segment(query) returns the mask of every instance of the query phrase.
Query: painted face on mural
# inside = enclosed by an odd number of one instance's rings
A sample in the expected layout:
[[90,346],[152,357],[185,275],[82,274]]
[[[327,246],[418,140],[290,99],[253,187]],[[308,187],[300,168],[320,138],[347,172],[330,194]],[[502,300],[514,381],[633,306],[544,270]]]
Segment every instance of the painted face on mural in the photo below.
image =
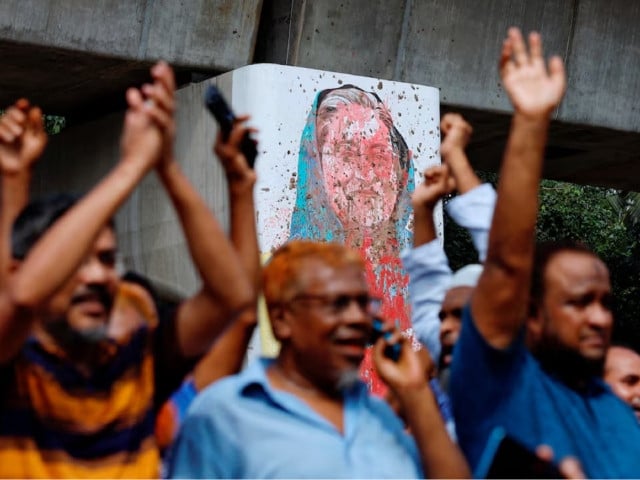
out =
[[[317,124],[318,140],[324,184],[332,208],[345,228],[351,225],[373,227],[389,220],[396,205],[401,174],[398,154],[393,147],[389,127],[391,117],[383,104],[371,105],[350,102],[342,96],[343,92],[327,94],[318,110]],[[351,90],[359,95],[366,96],[366,92]]]

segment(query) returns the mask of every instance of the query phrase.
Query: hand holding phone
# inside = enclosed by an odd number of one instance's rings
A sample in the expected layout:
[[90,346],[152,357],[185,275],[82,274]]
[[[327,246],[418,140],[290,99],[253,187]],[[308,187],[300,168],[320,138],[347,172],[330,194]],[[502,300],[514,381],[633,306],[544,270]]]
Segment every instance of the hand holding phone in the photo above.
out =
[[[236,118],[234,114],[218,89],[214,85],[210,85],[205,92],[205,104],[207,108],[217,121],[222,135],[223,140],[227,140],[233,127]],[[255,140],[251,138],[250,134],[247,132],[243,137],[240,144],[240,149],[246,159],[248,166],[253,169],[258,152]]]
[[[375,344],[379,338],[383,337],[386,341],[392,336],[393,332],[384,330],[384,322],[381,318],[377,317],[373,317],[373,328],[371,336],[371,344]],[[401,350],[401,345],[398,343],[385,345],[384,354],[387,358],[397,362],[400,356]]]
[[503,428],[497,427],[490,435],[480,461],[474,473],[474,478],[536,478],[540,479],[563,478],[562,472],[551,462],[542,458],[535,453],[507,434]]

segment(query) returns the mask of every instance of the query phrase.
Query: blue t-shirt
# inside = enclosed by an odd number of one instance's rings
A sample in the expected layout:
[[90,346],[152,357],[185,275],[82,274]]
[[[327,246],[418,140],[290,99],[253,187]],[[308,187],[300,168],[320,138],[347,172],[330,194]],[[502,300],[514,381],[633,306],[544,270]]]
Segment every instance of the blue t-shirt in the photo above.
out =
[[496,427],[501,427],[511,436],[532,450],[545,443],[553,449],[556,460],[571,455],[578,458],[586,475],[591,478],[605,478],[640,477],[640,427],[630,407],[617,397],[600,379],[594,378],[584,393],[575,391],[543,370],[525,346],[523,333],[508,349],[500,350],[490,347],[478,331],[467,306],[463,314],[463,327],[454,352],[450,392],[459,443],[471,466],[475,471],[490,434]]
[[208,387],[197,397],[188,413],[169,458],[169,477],[192,478],[422,478],[423,474],[416,445],[411,437],[405,433],[402,424],[385,402],[368,394],[365,384],[359,383],[344,393],[344,433],[340,433],[334,426],[294,395],[271,388],[265,372],[272,360],[260,359],[242,373],[221,380]]

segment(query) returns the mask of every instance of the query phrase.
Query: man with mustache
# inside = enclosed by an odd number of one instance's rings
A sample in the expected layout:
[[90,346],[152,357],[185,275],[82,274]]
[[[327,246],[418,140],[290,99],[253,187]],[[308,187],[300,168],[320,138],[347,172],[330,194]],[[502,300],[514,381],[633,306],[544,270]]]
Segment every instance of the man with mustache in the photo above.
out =
[[[595,254],[578,245],[557,245],[538,250],[534,261],[534,236],[537,212],[537,195],[551,115],[560,103],[566,86],[566,77],[562,60],[555,56],[545,65],[540,34],[530,33],[528,49],[518,28],[511,28],[503,44],[500,62],[501,81],[515,109],[500,174],[497,201],[490,233],[485,265],[469,305],[463,312],[462,327],[453,359],[450,390],[459,443],[474,470],[479,466],[488,440],[501,431],[533,452],[541,444],[553,449],[556,460],[572,455],[581,463],[585,474],[591,478],[618,478],[637,477],[640,473],[640,428],[631,411],[600,379],[613,319],[610,307],[611,290],[607,268]],[[529,349],[525,343],[525,326]]]
[[[260,359],[240,374],[219,381],[208,388],[196,399],[188,414],[170,458],[169,476],[184,478],[422,478],[423,472],[433,478],[469,477],[466,463],[447,433],[425,373],[425,366],[407,340],[397,332],[387,340],[381,337],[374,347],[374,358],[379,374],[394,392],[404,412],[416,442],[404,430],[403,425],[385,402],[371,395],[359,377],[359,368],[372,335],[372,306],[377,299],[371,298],[365,275],[365,264],[358,253],[341,245],[298,240],[287,243],[274,253],[263,274],[264,295],[274,335],[282,345],[277,359]],[[400,359],[395,362],[384,357],[385,345],[401,344]]]
[[[244,308],[253,308],[254,292],[242,264],[217,221],[180,169],[173,155],[174,135],[175,84],[172,69],[162,61],[151,69],[152,82],[127,91],[128,109],[125,116],[120,161],[88,194],[78,201],[63,195],[29,205],[16,220],[12,239],[15,262],[0,295],[0,477],[125,477],[156,477],[159,472],[159,456],[153,433],[156,408],[172,392],[211,342]],[[155,169],[178,214],[193,259],[202,279],[202,290],[165,315],[158,311],[149,292],[138,284],[120,280],[116,267],[117,243],[111,218],[148,172]],[[0,122],[0,156],[3,162],[11,156],[26,163],[36,149],[28,149],[32,131],[42,130],[35,111],[20,102]]]

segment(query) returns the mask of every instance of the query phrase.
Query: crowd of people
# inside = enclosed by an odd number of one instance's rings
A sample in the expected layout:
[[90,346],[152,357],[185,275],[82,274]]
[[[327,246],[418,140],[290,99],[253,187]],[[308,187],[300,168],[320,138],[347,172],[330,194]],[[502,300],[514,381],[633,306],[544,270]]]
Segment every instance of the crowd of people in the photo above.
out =
[[[574,242],[534,245],[538,189],[551,117],[565,93],[566,76],[562,60],[555,56],[545,63],[540,35],[532,32],[526,42],[517,28],[510,28],[500,54],[500,77],[514,109],[497,188],[480,182],[464,153],[473,129],[459,114],[442,117],[441,165],[427,169],[412,196],[413,245],[395,253],[408,273],[411,322],[419,348],[390,321],[377,323],[386,296],[367,281],[367,258],[340,243],[293,238],[276,250],[264,268],[260,264],[253,199],[256,177],[239,147],[248,131],[247,117],[238,117],[228,137],[218,136],[214,149],[226,174],[231,208],[229,237],[179,167],[175,154],[175,80],[170,66],[161,61],[151,69],[151,83],[129,89],[118,163],[95,187],[82,197],[60,194],[29,202],[30,171],[48,143],[40,109],[20,98],[0,119],[0,386],[0,477],[185,478],[463,478],[491,476],[628,478],[640,476],[640,355],[626,345],[609,345],[614,321],[608,267],[584,245]],[[194,296],[176,304],[160,300],[146,277],[118,269],[115,213],[151,170],[156,173],[176,211],[202,286]],[[452,273],[434,224],[435,205],[454,191],[457,195],[445,205],[448,215],[471,234],[480,262]],[[242,369],[244,354],[257,321],[258,296],[264,296],[272,331],[281,346],[277,358],[262,358]],[[360,378],[360,366],[369,347],[378,376],[389,389],[384,397],[374,396]],[[363,95],[348,89],[326,95]]]

